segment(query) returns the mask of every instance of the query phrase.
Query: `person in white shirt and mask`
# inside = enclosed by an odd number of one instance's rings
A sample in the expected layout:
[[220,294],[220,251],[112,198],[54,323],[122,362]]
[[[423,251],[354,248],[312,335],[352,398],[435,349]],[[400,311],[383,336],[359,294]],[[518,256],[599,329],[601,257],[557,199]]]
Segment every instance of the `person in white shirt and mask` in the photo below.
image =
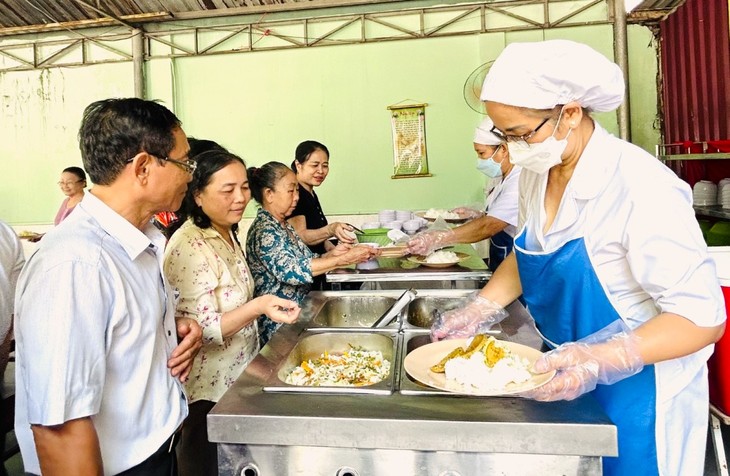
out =
[[[487,198],[486,213],[479,213],[475,219],[452,229],[444,230],[427,230],[416,235],[408,242],[409,252],[413,254],[426,255],[438,249],[457,243],[474,243],[490,238],[489,257],[489,267],[493,272],[512,250],[518,215],[518,185],[521,167],[513,165],[510,161],[506,145],[498,136],[491,132],[494,123],[487,116],[476,129],[474,139],[474,149],[477,154],[476,169],[491,179],[492,188]],[[455,209],[454,211],[461,214],[465,211],[472,212],[468,209]]]
[[591,118],[590,111],[613,111],[624,99],[625,84],[620,67],[586,45],[564,40],[551,41],[509,44],[496,60],[484,82],[481,97],[495,126],[492,130],[507,142],[512,162],[523,166],[520,182],[519,225],[514,250],[475,299],[461,308],[443,314],[432,327],[432,339],[470,336],[491,326],[509,303],[522,294],[546,344],[553,349],[533,364],[536,372],[558,371],[552,381],[522,396],[544,401],[572,400],[589,391],[617,427],[618,457],[603,457],[604,475],[667,475],[700,476],[703,472],[709,402],[706,361],[724,331],[725,311],[717,275],[694,214],[690,187],[649,153],[611,135]]

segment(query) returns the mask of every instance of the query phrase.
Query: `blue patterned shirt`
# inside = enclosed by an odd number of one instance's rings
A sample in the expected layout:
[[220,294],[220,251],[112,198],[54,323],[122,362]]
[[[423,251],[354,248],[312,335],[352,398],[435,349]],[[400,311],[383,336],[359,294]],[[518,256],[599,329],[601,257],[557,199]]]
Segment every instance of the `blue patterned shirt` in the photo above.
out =
[[[313,280],[311,268],[311,260],[318,256],[312,252],[297,234],[293,227],[287,223],[281,223],[267,211],[260,207],[247,235],[246,250],[248,264],[254,279],[255,296],[272,294],[301,303],[310,291]],[[262,315],[258,319],[259,337],[262,348],[282,323],[277,323]]]

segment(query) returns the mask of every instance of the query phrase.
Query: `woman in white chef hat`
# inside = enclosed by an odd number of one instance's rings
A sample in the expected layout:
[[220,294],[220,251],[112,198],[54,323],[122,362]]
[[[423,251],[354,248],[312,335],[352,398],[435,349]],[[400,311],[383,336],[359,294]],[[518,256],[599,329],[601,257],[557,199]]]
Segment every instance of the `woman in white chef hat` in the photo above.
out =
[[505,313],[501,309],[522,293],[546,343],[555,349],[534,364],[537,372],[557,370],[556,378],[526,396],[546,401],[576,398],[590,391],[618,427],[619,457],[604,458],[604,475],[702,475],[708,413],[708,387],[706,361],[724,330],[724,307],[715,270],[693,212],[691,188],[647,152],[609,134],[589,116],[592,111],[612,111],[623,101],[625,84],[619,67],[591,48],[571,41],[555,40],[536,43],[509,44],[497,59],[484,82],[481,97],[495,125],[493,130],[507,142],[512,162],[523,167],[520,182],[520,225],[513,250],[475,300],[461,308],[444,314],[432,328],[432,338],[462,337],[480,332]]
[[506,145],[501,138],[491,131],[494,124],[487,116],[476,129],[473,141],[474,149],[477,154],[476,168],[486,176],[497,181],[487,198],[486,213],[456,228],[444,230],[429,230],[419,233],[408,242],[409,252],[414,254],[427,255],[438,249],[457,243],[474,243],[490,238],[489,267],[493,272],[512,250],[518,216],[518,184],[521,167],[513,165],[510,161]]

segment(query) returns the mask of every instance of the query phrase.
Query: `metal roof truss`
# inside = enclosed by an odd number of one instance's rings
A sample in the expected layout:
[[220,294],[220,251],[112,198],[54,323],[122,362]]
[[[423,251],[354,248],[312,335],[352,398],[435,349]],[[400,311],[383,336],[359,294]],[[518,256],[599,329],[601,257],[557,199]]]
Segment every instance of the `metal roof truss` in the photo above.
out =
[[296,19],[236,23],[236,18],[226,18],[222,23],[208,26],[185,26],[170,22],[146,25],[146,30],[130,30],[120,25],[111,29],[75,30],[59,33],[30,42],[23,42],[18,36],[13,40],[4,40],[0,50],[0,71],[10,71],[131,61],[133,57],[132,37],[136,34],[144,35],[144,59],[183,57],[365,43],[462,35],[599,24],[606,24],[612,21],[608,0],[507,0],[496,2],[324,17],[307,17]]

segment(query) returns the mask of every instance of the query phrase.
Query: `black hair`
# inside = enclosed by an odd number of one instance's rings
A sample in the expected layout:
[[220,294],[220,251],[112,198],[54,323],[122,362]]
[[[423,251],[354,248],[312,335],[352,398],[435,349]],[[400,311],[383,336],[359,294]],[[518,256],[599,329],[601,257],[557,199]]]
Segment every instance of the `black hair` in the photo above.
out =
[[[188,197],[189,193],[187,192],[180,209],[175,212],[176,219],[166,226],[156,223],[163,233],[168,239],[179,229],[189,216],[194,214],[190,211],[197,208],[194,199],[189,201]],[[216,142],[208,139],[199,139],[192,137],[188,137],[188,141],[190,148],[188,155],[188,159],[197,161],[198,156],[209,151],[214,151],[228,153],[228,150]],[[190,192],[193,183],[196,182],[196,177],[199,175],[197,171],[193,173],[193,180],[188,186],[188,192]],[[241,159],[233,154],[230,154],[242,161]],[[208,228],[209,224],[202,228]],[[209,173],[212,175],[215,171]],[[201,189],[205,186],[204,184]]]
[[63,169],[62,173],[70,173],[74,175],[78,178],[78,180],[86,182],[86,174],[84,170],[82,168],[74,166],[73,166]]
[[84,166],[92,182],[101,185],[108,185],[114,182],[131,158],[144,151],[156,157],[166,157],[175,145],[173,130],[181,126],[180,120],[169,110],[157,102],[135,98],[114,98],[94,102],[85,108],[78,136]]
[[[197,166],[187,190],[180,209],[176,213],[177,219],[162,232],[169,238],[178,230],[187,219],[191,218],[196,226],[204,229],[212,226],[210,218],[195,201],[195,196],[207,187],[213,175],[231,163],[238,162],[246,168],[246,164],[240,157],[221,148],[214,148],[194,156]],[[238,224],[232,224],[232,228],[235,238]]]
[[295,150],[295,158],[291,165],[291,169],[297,174],[296,164],[297,162],[302,165],[307,161],[313,152],[320,150],[324,152],[329,159],[329,149],[323,144],[313,140],[308,140],[300,143]]
[[206,139],[198,139],[194,137],[188,137],[188,142],[190,147],[190,151],[188,155],[189,159],[194,159],[198,155],[204,152],[212,150],[228,152],[228,150],[215,141]]
[[277,182],[289,172],[291,169],[282,163],[273,161],[265,164],[260,167],[249,167],[248,172],[249,184],[253,198],[261,205],[263,205],[263,193],[265,189],[270,189],[274,190]]

